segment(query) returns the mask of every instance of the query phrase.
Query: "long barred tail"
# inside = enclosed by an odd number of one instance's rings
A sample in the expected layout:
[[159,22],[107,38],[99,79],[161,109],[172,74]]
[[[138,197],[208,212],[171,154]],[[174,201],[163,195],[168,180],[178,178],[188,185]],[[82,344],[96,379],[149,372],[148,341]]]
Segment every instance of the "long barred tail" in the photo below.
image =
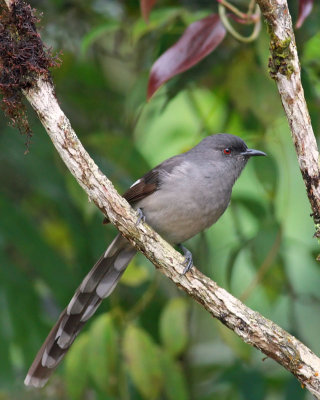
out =
[[97,262],[84,279],[66,308],[61,314],[57,322],[51,330],[42,346],[36,356],[29,370],[24,382],[26,386],[43,387],[52,373],[61,361],[86,322],[95,312],[104,298],[108,297],[114,289],[130,261],[136,253],[136,251],[125,238],[118,234],[106,251]]

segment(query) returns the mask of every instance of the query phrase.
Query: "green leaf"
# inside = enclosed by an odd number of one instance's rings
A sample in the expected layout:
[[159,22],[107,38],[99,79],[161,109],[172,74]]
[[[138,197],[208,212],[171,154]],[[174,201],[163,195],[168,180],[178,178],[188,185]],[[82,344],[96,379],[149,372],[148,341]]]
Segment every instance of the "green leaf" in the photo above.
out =
[[136,287],[144,283],[148,280],[150,279],[150,277],[147,268],[143,265],[137,264],[133,261],[132,263],[131,261],[129,268],[126,269],[124,274],[122,278],[121,279],[121,284],[124,284],[131,287]]
[[[108,135],[97,132],[90,135],[86,140],[87,145],[95,147],[98,154],[102,157],[107,157],[109,162],[108,168],[112,176],[113,172],[111,168],[114,170],[114,179],[119,182],[121,175],[130,176],[135,180],[147,171],[150,167],[145,160],[138,149],[140,146],[135,146],[134,143],[126,138],[113,135]],[[133,182],[129,180],[127,183],[130,186]],[[122,189],[126,190],[128,189],[127,185]]]
[[232,200],[232,204],[240,204],[244,206],[254,217],[260,220],[264,219],[266,217],[267,213],[263,200],[258,199],[248,196],[250,195],[246,195],[240,194],[242,195],[233,196]]
[[304,49],[303,56],[303,60],[305,63],[317,61],[319,60],[320,37],[320,32],[319,32],[307,41],[305,46]]
[[65,183],[69,194],[72,201],[74,205],[81,213],[85,217],[87,221],[91,221],[90,220],[96,212],[96,206],[92,202],[88,201],[88,197],[84,191],[79,185],[72,175],[69,174],[65,176]]
[[88,363],[89,374],[100,389],[111,395],[117,393],[116,388],[118,385],[118,373],[119,352],[118,335],[112,318],[110,314],[103,314],[96,319],[92,325],[89,332],[88,355],[87,363]]
[[[280,115],[281,109],[281,105],[274,95],[274,87],[271,80],[266,79],[261,70],[258,66],[254,59],[255,54],[246,47],[243,51],[239,51],[233,58],[233,62],[228,68],[228,73],[233,77],[225,82],[228,93],[236,108],[242,114],[244,118],[251,112],[257,119],[257,120],[267,126],[270,124],[270,114],[275,118]],[[240,94],[245,93],[247,94],[244,96]]]
[[163,385],[163,374],[161,368],[160,355],[160,351],[157,345],[155,344],[150,335],[143,330],[132,325],[129,325],[124,335],[123,342],[123,350],[127,365],[129,374],[133,382],[143,397],[149,400],[157,398]]
[[255,159],[252,160],[252,164],[254,165],[254,169],[257,176],[259,180],[264,187],[268,194],[273,198],[276,193],[276,188],[278,180],[279,174],[278,168],[276,163],[272,157],[260,157],[259,160]]
[[65,375],[66,379],[68,396],[73,400],[83,399],[82,398],[83,393],[87,384],[88,376],[87,360],[88,358],[88,349],[89,335],[85,333],[79,336],[69,351],[66,357],[65,368]]
[[240,245],[230,251],[228,257],[228,261],[226,267],[226,280],[229,288],[231,288],[232,276],[238,257],[243,249],[244,249],[249,242],[245,242],[247,243],[240,243]]
[[168,400],[182,400],[189,399],[186,380],[181,367],[178,362],[174,361],[168,353],[162,351],[161,356],[162,368],[164,375],[164,389]]
[[154,10],[150,15],[149,22],[147,25],[143,18],[138,19],[134,24],[131,31],[132,39],[134,43],[139,41],[143,36],[150,32],[152,32],[161,28],[163,29],[167,26],[172,24],[176,19],[184,13],[184,9],[182,8],[172,7],[168,8],[163,7]]
[[[0,194],[0,209],[1,219],[0,234],[9,243],[13,243],[19,254],[23,255],[26,265],[31,264],[34,270],[33,273],[44,280],[53,287],[60,287],[62,292],[56,293],[57,298],[61,299],[63,290],[67,292],[70,275],[66,264],[63,258],[58,255],[47,242],[44,236],[30,216],[23,213],[22,209],[14,204],[8,199]],[[63,267],[65,275],[62,281],[56,269],[57,265]],[[46,267],[43,266],[45,260]]]
[[279,293],[283,293],[284,284],[287,280],[285,273],[285,263],[283,257],[279,253],[272,264],[271,268],[267,272],[263,278],[262,284],[265,289],[265,293],[267,296],[270,302],[275,302],[279,301]]
[[271,262],[275,258],[279,250],[282,238],[282,230],[278,223],[273,221],[268,221],[262,225],[262,229],[260,229],[258,233],[251,243],[252,256],[254,265],[258,267],[268,259],[271,258]]
[[89,48],[94,42],[102,37],[107,34],[120,28],[119,22],[114,20],[109,20],[111,21],[108,21],[102,25],[97,26],[84,36],[82,40],[81,47],[81,55],[84,56],[88,50]]
[[[10,261],[5,252],[5,249],[1,242],[0,247],[0,278],[0,306],[1,310],[0,317],[0,352],[1,356],[0,373],[0,384],[2,378],[6,375],[11,372],[6,363],[6,357],[10,360],[9,351],[9,344],[13,344],[19,348],[23,349],[24,356],[26,363],[31,362],[34,357],[34,353],[39,345],[41,338],[41,328],[48,328],[42,323],[41,316],[41,309],[38,303],[38,297],[33,282],[25,271]],[[20,313],[22,308],[25,313]],[[24,334],[28,331],[28,335]]]
[[182,298],[176,298],[169,301],[161,315],[160,320],[160,333],[161,339],[164,345],[170,354],[174,356],[181,354],[184,350],[187,344],[188,339],[187,318],[188,306],[186,300]]

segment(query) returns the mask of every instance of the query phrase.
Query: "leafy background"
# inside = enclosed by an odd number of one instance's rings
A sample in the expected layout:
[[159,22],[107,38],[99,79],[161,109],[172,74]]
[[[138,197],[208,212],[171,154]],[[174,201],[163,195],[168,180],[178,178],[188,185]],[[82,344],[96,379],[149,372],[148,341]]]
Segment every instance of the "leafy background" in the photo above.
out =
[[[149,71],[154,61],[177,40],[189,23],[216,11],[216,4],[208,1],[161,1],[151,14],[149,26],[141,18],[138,2],[91,0],[64,1],[54,0],[44,2],[33,0],[32,6],[43,12],[42,38],[57,51],[62,50],[63,65],[53,73],[59,101],[84,145],[101,168],[121,192],[146,171],[167,157],[186,150],[210,133],[227,132],[239,135],[252,147],[266,151],[270,157],[250,161],[234,189],[232,202],[225,214],[214,227],[190,241],[196,264],[202,271],[245,302],[295,335],[316,353],[320,354],[319,332],[320,328],[320,270],[315,258],[319,252],[309,207],[286,121],[276,88],[267,71],[268,39],[264,26],[257,42],[242,45],[229,35],[217,49],[197,66],[170,81],[147,104],[145,99]],[[89,201],[66,169],[33,112],[29,110],[30,120],[34,134],[29,153],[25,155],[25,139],[1,120],[0,151],[0,310],[0,399],[196,399],[243,400],[311,399],[294,378],[274,362],[241,341],[169,282],[141,255],[136,257],[111,298],[106,300],[75,343],[72,349],[47,386],[41,390],[26,390],[22,383],[27,370],[48,331],[82,279],[115,234],[114,227],[101,225],[103,217]],[[319,132],[320,72],[320,56],[319,5],[315,4],[314,10],[301,29],[296,32],[305,92],[315,132]],[[297,17],[297,3],[293,0],[290,5],[294,21]]]

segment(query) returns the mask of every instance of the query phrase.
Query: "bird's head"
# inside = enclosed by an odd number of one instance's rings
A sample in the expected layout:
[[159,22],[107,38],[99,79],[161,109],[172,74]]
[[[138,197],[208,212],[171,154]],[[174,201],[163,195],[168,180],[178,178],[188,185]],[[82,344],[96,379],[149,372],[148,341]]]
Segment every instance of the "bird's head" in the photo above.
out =
[[211,135],[202,140],[194,149],[197,153],[205,155],[209,157],[213,160],[217,162],[224,162],[227,164],[231,164],[238,166],[242,169],[245,165],[249,158],[253,156],[266,156],[266,153],[262,152],[263,151],[248,148],[246,144],[241,138],[234,135],[222,133],[218,134]]

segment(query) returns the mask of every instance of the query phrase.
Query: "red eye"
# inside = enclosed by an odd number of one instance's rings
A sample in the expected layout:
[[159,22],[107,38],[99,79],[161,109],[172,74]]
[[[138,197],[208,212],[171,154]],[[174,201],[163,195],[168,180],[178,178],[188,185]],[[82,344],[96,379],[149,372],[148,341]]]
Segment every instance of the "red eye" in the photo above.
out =
[[225,148],[223,151],[224,154],[226,155],[230,155],[231,153],[231,149],[229,148]]

